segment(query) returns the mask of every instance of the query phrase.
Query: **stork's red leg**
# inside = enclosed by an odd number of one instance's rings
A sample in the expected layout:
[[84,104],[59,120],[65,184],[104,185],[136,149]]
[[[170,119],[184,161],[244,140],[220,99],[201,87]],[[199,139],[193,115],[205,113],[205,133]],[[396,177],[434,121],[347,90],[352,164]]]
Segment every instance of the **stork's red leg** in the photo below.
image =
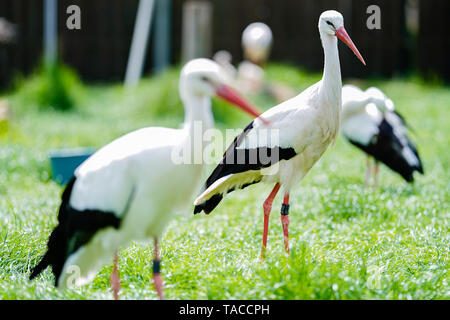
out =
[[376,159],[375,161],[374,172],[373,177],[374,175],[374,186],[373,186],[375,190],[377,188],[378,180],[379,164],[379,163]]
[[153,276],[154,286],[161,301],[164,299],[163,290],[163,283],[160,271],[160,260],[158,242],[158,240],[155,236],[154,242],[155,252],[155,256],[153,262]]
[[371,173],[371,160],[370,156],[367,156],[366,163],[366,169],[365,182],[364,187],[367,188],[369,186]]
[[114,299],[117,300],[119,299],[120,283],[120,279],[118,271],[118,256],[117,251],[114,256],[113,265],[113,270],[110,279],[111,285],[113,292]]
[[285,247],[285,251],[289,254],[290,251],[289,246],[289,230],[288,232],[289,224],[289,193],[285,195],[281,211],[281,219],[283,230]]
[[261,260],[265,259],[265,255],[267,243],[268,228],[269,224],[269,219],[273,201],[278,192],[280,187],[279,183],[277,183],[272,191],[268,197],[263,203],[264,217],[263,238],[261,254]]

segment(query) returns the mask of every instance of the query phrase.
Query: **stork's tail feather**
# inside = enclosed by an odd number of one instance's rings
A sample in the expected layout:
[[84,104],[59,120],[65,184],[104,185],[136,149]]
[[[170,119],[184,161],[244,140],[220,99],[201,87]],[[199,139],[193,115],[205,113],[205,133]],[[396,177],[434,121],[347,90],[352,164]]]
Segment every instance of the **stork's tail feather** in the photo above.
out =
[[408,140],[408,145],[409,147],[413,152],[417,159],[418,163],[415,167],[415,170],[422,174],[422,175],[424,174],[424,170],[422,161],[419,155],[418,151],[416,147],[412,142]]
[[47,251],[41,260],[33,269],[29,277],[31,281],[49,266],[52,266],[52,271],[55,277],[55,287],[57,284],[60,276],[67,256],[67,228],[64,229],[68,215],[68,204],[75,180],[75,176],[67,185],[62,195],[62,202],[59,209],[58,220],[59,224],[52,232],[49,238],[47,246]]
[[414,180],[413,171],[406,173],[400,173],[400,175],[404,178],[406,182],[410,183],[414,183]]
[[48,252],[47,252],[38,264],[33,268],[31,273],[29,277],[29,280],[32,280],[37,276],[50,265],[48,254]]
[[422,163],[419,157],[417,157],[418,161],[419,161],[418,165],[414,166],[412,169],[412,171],[416,171],[423,175],[424,175],[424,171]]
[[209,199],[195,206],[194,210],[194,214],[197,214],[203,212],[204,210],[205,214],[210,214],[217,206],[221,201],[223,199],[223,195],[221,194],[216,194]]
[[41,260],[33,269],[29,279],[32,280],[49,266],[52,266],[52,271],[55,277],[55,286],[57,286],[60,277],[67,257],[67,251],[66,253],[67,243],[67,237],[63,230],[61,229],[61,225],[58,225],[53,231],[50,236],[48,243],[48,249],[47,251]]
[[424,173],[423,165],[421,163],[420,165],[417,169],[417,171],[423,175]]
[[411,152],[415,161],[412,165],[409,160],[405,157],[404,159],[409,167],[409,172],[404,173],[410,176],[409,178],[404,176],[405,179],[409,182],[413,183],[414,181],[413,173],[416,171],[423,175],[424,173],[423,165],[420,157],[416,147],[407,137],[408,143],[407,147]]
[[[229,194],[237,189],[244,189],[251,185],[255,184],[261,181],[261,176],[258,170],[253,172],[237,174],[227,176],[220,179],[216,181],[199,196],[194,202],[195,207],[194,210],[194,214],[197,214],[203,211],[207,214],[210,214],[219,204],[225,195]],[[240,179],[240,177],[246,177],[246,179]]]

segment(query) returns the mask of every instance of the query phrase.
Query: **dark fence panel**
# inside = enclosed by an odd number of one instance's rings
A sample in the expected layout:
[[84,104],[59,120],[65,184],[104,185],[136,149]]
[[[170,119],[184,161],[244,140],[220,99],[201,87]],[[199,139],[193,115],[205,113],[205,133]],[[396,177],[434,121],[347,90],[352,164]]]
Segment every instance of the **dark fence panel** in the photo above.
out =
[[[209,0],[205,0],[214,4],[213,47],[214,51],[225,49],[231,52],[236,63],[242,60],[241,33],[250,22],[259,21],[269,24],[273,31],[275,40],[272,55],[273,60],[295,63],[313,71],[320,71],[323,65],[323,54],[317,28],[318,17],[323,10],[335,9],[343,13],[347,30],[365,58],[368,66],[364,68],[348,49],[339,45],[343,77],[376,75],[391,76],[412,66],[411,53],[407,52],[404,8],[405,0]],[[124,77],[138,3],[138,0],[59,0],[59,51],[63,61],[76,69],[85,81],[118,81]],[[15,72],[29,73],[36,65],[42,55],[42,20],[43,0],[0,0],[0,17],[4,17],[19,26],[18,38],[15,44],[0,45],[0,87],[6,87]],[[441,75],[448,68],[449,37],[445,33],[444,16],[449,10],[450,0],[421,0],[421,25],[418,45],[418,64],[421,70],[434,70]],[[172,0],[173,23],[171,45],[173,62],[180,62],[181,53],[182,5],[188,0]],[[82,30],[73,31],[66,28],[66,7],[72,4],[78,4],[82,11]],[[365,9],[373,3],[381,7],[382,30],[368,30],[366,23],[368,16]],[[150,42],[145,72],[151,72],[151,42]],[[438,19],[434,18],[435,13],[443,17]]]
[[[58,0],[58,48],[61,59],[78,71],[84,80],[107,81],[123,79],[125,72],[138,4],[138,0]],[[43,56],[43,0],[0,0],[0,15],[18,26],[18,37],[14,43],[0,45],[0,86],[4,87],[8,85],[15,73],[29,74],[37,65]],[[69,30],[66,26],[67,15],[66,8],[73,4],[80,6],[82,15],[82,30]],[[147,57],[146,64],[150,65],[151,58]]]
[[[340,11],[344,16],[347,30],[365,58],[367,63],[367,67],[363,67],[348,49],[341,46],[340,52],[343,77],[370,75],[390,76],[397,72],[405,69],[405,59],[404,1],[374,0],[281,0],[277,1],[265,0],[208,0],[214,4],[214,36],[213,45],[214,51],[225,49],[231,52],[235,62],[242,60],[241,39],[241,33],[250,22],[260,21],[266,23],[270,26],[274,34],[274,45],[272,53],[272,60],[291,62],[315,71],[320,70],[323,65],[323,53],[317,28],[318,19],[322,11],[333,9]],[[175,57],[179,57],[181,31],[181,7],[186,0],[175,0],[174,23],[174,43]],[[382,15],[382,30],[369,30],[366,26],[368,15],[366,11],[367,7],[373,4],[380,6]]]
[[420,21],[418,41],[418,66],[421,73],[428,77],[440,76],[448,81],[450,80],[450,36],[448,35],[449,25],[448,15],[450,11],[450,1],[446,0],[420,0]]
[[[367,63],[367,68],[354,63],[348,67],[351,71],[351,75],[363,76],[366,72],[372,75],[384,76],[389,77],[396,73],[405,71],[408,66],[407,38],[405,26],[405,1],[401,0],[354,0],[352,10],[352,32],[360,49],[363,53]],[[378,5],[381,10],[381,30],[369,30],[366,25],[367,19],[369,15],[366,13],[367,7],[373,4]],[[341,55],[347,55],[351,54],[347,49]]]
[[38,59],[41,55],[42,51],[42,1],[16,0],[0,0],[0,16],[15,24],[17,29],[17,35],[14,43],[0,44],[0,88],[8,84],[16,73],[30,73],[36,65]]
[[[138,4],[138,0],[59,0],[59,29],[60,53],[64,61],[79,71],[84,79],[91,80],[120,80],[124,78]],[[82,17],[82,30],[70,30],[66,28],[66,8],[73,3],[81,7]],[[147,65],[151,59],[147,59]]]

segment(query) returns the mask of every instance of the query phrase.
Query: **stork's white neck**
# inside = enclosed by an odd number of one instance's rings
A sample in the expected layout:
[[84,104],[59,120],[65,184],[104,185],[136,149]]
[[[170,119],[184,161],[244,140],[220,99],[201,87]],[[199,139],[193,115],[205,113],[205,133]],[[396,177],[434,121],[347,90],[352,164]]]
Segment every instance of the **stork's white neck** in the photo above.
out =
[[214,121],[211,109],[211,98],[207,96],[202,96],[183,92],[181,96],[184,106],[185,114],[184,129],[192,131],[196,122],[201,122],[202,131],[208,130],[214,126]]
[[338,40],[336,36],[332,36],[321,32],[321,39],[324,50],[324,71],[322,80],[318,89],[319,97],[321,101],[319,106],[323,111],[324,119],[326,119],[329,130],[336,138],[339,128],[342,103],[342,83],[340,65],[338,47]]
[[321,33],[321,39],[324,50],[324,70],[322,82],[321,93],[325,99],[334,99],[335,101],[339,101],[339,109],[341,104],[341,97],[342,83],[338,47],[338,41],[337,37]]

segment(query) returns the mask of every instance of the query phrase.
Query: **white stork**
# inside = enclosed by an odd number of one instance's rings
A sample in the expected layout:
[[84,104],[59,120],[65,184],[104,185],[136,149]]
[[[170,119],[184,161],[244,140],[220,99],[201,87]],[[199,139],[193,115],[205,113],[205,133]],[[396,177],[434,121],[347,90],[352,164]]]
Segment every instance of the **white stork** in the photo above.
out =
[[[202,133],[212,127],[211,97],[216,95],[234,104],[254,116],[258,116],[257,111],[233,90],[223,84],[219,66],[213,61],[206,59],[196,59],[186,64],[181,73],[179,90],[185,109],[185,121],[182,129],[174,129],[159,127],[149,127],[128,134],[114,141],[102,148],[77,168],[75,175],[63,193],[58,218],[59,225],[53,230],[48,242],[48,250],[40,262],[31,273],[30,279],[34,278],[48,266],[52,266],[56,287],[67,287],[83,284],[93,279],[99,269],[114,257],[114,266],[111,283],[116,300],[120,286],[117,270],[117,249],[127,247],[132,241],[145,241],[153,237],[155,241],[155,257],[153,267],[154,284],[160,298],[163,298],[162,283],[160,275],[160,263],[157,240],[172,217],[175,210],[190,203],[194,196],[202,171],[202,164],[192,164],[188,161],[177,164],[173,157],[181,150],[193,151],[198,146],[202,146]],[[194,136],[194,127],[201,127],[202,132]]]
[[216,62],[222,67],[222,70],[224,74],[224,76],[229,84],[232,85],[236,78],[237,72],[236,68],[233,66],[232,61],[232,56],[230,52],[225,50],[220,50],[214,54],[213,59]]
[[416,171],[423,174],[423,166],[416,147],[407,136],[407,126],[403,116],[394,110],[394,103],[379,89],[372,87],[364,91],[353,85],[345,85],[342,90],[342,99],[343,103],[342,114],[342,127],[341,131],[344,137],[351,143],[363,151],[367,154],[366,186],[368,185],[371,174],[370,156],[375,159],[374,174],[374,183],[375,187],[377,183],[378,163],[382,162],[391,169],[399,174],[408,182],[414,182],[413,172]]
[[269,26],[261,22],[255,22],[247,26],[243,32],[242,37],[242,47],[244,52],[244,56],[246,60],[250,61],[255,64],[260,65],[264,65],[268,59],[271,50],[273,39],[273,35],[271,30]]
[[269,26],[261,22],[255,22],[248,25],[243,31],[242,36],[241,43],[245,60],[240,63],[237,70],[237,86],[247,93],[262,93],[266,88],[266,84],[265,73],[263,67],[266,63],[269,57],[273,40],[273,35]]
[[[223,159],[207,180],[205,190],[195,201],[194,214],[203,211],[208,214],[215,208],[226,194],[236,189],[242,189],[252,184],[260,182],[275,184],[274,189],[264,203],[264,225],[261,258],[264,259],[266,250],[269,216],[274,198],[281,187],[284,197],[281,214],[286,253],[289,253],[288,233],[289,217],[289,195],[291,188],[305,176],[337,136],[340,119],[342,85],[338,49],[338,38],[346,43],[364,65],[365,62],[345,30],[343,24],[343,17],[339,12],[332,10],[323,12],[320,16],[318,26],[325,56],[325,63],[323,77],[321,81],[313,85],[297,96],[278,105],[265,112],[260,118],[254,120],[232,144],[227,151]],[[278,141],[268,141],[268,130],[279,137]],[[260,119],[268,120],[269,129]]]

